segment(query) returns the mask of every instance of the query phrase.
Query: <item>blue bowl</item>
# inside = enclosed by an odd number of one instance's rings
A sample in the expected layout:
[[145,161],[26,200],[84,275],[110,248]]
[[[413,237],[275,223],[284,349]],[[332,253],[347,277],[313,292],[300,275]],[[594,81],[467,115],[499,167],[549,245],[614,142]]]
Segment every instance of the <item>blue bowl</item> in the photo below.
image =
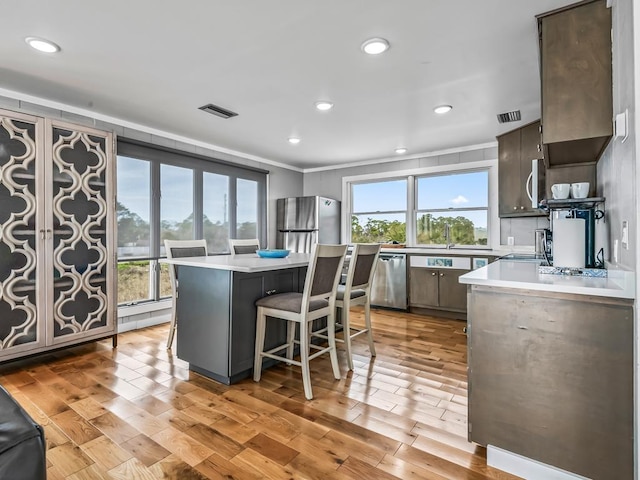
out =
[[257,256],[264,258],[284,258],[288,256],[291,250],[283,249],[264,249],[262,250],[256,250]]

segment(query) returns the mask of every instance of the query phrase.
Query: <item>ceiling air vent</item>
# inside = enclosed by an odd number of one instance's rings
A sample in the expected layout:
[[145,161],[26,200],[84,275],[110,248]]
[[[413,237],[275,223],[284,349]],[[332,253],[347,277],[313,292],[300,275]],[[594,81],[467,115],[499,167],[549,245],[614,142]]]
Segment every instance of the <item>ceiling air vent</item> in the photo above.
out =
[[234,112],[213,104],[208,104],[198,108],[201,110],[207,112],[225,119],[239,115],[235,112]]
[[499,123],[504,123],[517,121],[521,120],[521,113],[519,110],[515,110],[517,111],[514,111],[498,114],[497,117]]

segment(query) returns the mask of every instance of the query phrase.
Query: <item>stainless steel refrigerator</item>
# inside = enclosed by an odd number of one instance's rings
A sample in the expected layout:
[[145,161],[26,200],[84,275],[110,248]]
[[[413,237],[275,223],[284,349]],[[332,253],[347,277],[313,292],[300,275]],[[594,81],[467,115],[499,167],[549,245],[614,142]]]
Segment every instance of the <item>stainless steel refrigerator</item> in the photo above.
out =
[[284,198],[277,200],[277,222],[276,247],[289,249],[293,252],[310,252],[313,243],[328,244],[340,244],[340,202],[329,198],[317,196],[304,197]]

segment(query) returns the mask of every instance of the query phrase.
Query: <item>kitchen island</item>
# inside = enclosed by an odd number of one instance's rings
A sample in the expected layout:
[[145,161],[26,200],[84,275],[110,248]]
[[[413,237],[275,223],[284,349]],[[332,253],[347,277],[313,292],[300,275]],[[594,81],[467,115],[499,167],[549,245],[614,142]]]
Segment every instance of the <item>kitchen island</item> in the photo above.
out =
[[593,479],[633,478],[633,302],[635,277],[632,272],[610,271],[607,278],[538,274],[538,263],[501,260],[460,277],[460,282],[468,285],[468,324],[469,440],[488,447],[488,464],[526,478],[579,478],[574,476],[550,476],[553,469],[541,474],[533,473],[549,466]]
[[[255,301],[267,295],[285,292],[302,292],[310,254],[292,253],[286,258],[260,258],[255,254],[176,258],[162,261],[176,266],[179,280],[179,289],[177,301],[177,357],[189,363],[191,370],[223,383],[230,384],[250,375],[253,367],[256,315]],[[273,347],[286,341],[286,323],[268,319],[265,346]]]

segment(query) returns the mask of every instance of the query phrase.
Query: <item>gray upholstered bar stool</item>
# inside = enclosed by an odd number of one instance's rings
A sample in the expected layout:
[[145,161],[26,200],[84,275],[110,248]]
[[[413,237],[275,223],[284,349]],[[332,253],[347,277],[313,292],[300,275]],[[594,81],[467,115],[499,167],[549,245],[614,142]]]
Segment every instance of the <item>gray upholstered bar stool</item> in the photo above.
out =
[[[199,256],[207,256],[207,245],[206,240],[164,240],[165,249],[166,255],[168,259]],[[169,265],[169,271],[172,291],[173,301],[171,315],[170,331],[167,343],[167,348],[171,348],[173,341],[177,324],[177,315],[176,308],[178,288],[179,284],[176,265]]]
[[[376,356],[371,326],[370,309],[371,288],[380,250],[380,244],[355,244],[350,259],[345,285],[339,285],[336,300],[336,307],[341,309],[341,314],[338,325],[343,327],[343,339],[337,338],[336,340],[345,344],[349,370],[353,370],[353,364],[351,342],[357,336],[367,334],[371,356]],[[356,305],[364,305],[365,329],[354,329],[350,324],[350,307]]]
[[231,254],[245,254],[254,253],[260,248],[258,239],[229,239],[229,247]]
[[[310,377],[309,361],[325,353],[329,353],[335,379],[341,379],[335,344],[335,299],[347,245],[314,245],[302,293],[293,292],[276,294],[256,300],[257,316],[254,367],[254,381],[260,381],[263,357],[272,358],[301,367],[305,397],[309,399],[313,399]],[[264,352],[266,321],[267,316],[287,320],[287,342]],[[310,344],[310,334],[313,320],[327,316],[327,329],[328,347]],[[293,360],[294,346],[297,342],[300,346],[300,361]],[[299,325],[299,340],[295,340],[296,325]],[[286,356],[274,354],[286,350]],[[309,354],[311,349],[316,350],[313,354]]]

